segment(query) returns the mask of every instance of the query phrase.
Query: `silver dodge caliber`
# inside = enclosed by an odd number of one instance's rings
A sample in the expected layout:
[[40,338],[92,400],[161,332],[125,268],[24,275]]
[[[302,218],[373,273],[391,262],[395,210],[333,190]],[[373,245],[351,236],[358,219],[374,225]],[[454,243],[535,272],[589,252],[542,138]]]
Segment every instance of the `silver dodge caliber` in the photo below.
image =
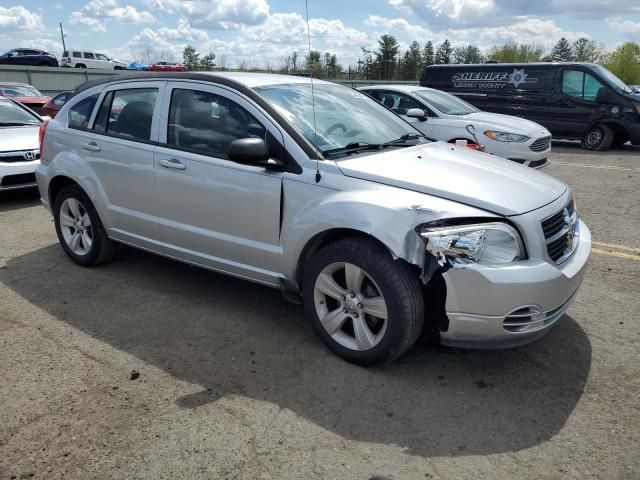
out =
[[51,210],[61,246],[71,259],[82,266],[93,266],[112,259],[120,242],[188,263],[281,289],[289,299],[302,299],[307,316],[326,345],[343,358],[362,365],[389,362],[406,352],[422,333],[438,336],[442,344],[478,348],[512,347],[543,337],[561,318],[575,296],[583,278],[591,246],[590,232],[578,215],[573,194],[565,184],[542,173],[455,145],[428,141],[416,129],[364,94],[341,85],[298,77],[260,74],[144,73],[115,76],[85,84],[46,126],[36,175],[43,205]]

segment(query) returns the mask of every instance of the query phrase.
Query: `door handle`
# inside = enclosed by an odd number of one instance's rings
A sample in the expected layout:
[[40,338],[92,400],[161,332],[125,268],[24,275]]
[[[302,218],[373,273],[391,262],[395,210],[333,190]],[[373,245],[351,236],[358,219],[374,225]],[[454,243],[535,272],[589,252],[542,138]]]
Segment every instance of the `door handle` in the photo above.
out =
[[161,160],[157,163],[161,166],[165,168],[169,168],[181,170],[185,170],[186,166],[179,161],[178,159],[172,158],[173,159],[165,160]]
[[91,142],[86,144],[85,144],[82,146],[85,150],[98,152],[101,151],[101,147],[96,143],[95,142]]

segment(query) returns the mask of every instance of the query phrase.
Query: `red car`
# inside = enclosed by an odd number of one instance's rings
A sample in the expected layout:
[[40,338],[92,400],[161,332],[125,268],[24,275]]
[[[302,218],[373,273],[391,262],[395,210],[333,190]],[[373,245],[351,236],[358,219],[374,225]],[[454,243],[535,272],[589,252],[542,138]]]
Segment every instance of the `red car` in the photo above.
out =
[[163,62],[157,62],[149,66],[149,71],[159,71],[166,72],[170,71],[177,72],[183,72],[188,70],[185,65],[180,63],[172,62],[167,62],[161,61]]
[[45,115],[54,118],[60,109],[71,96],[74,91],[70,90],[68,91],[64,91],[56,95],[47,103],[42,107],[42,115]]
[[0,82],[0,96],[10,97],[12,99],[28,107],[40,115],[44,105],[52,99],[49,97],[44,95],[34,87],[28,84],[20,83]]

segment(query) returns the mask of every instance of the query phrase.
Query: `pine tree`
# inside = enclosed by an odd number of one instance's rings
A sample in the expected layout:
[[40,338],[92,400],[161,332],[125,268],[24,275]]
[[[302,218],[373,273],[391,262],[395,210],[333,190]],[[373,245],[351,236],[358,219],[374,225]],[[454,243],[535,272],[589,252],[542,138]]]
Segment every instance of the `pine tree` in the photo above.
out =
[[446,38],[443,43],[439,47],[436,53],[435,58],[435,64],[447,64],[451,63],[451,56],[453,52],[453,49],[450,42]]
[[199,55],[196,51],[195,48],[190,45],[184,48],[183,55],[183,60],[185,65],[188,70],[193,71],[199,69],[199,61],[200,63]]
[[599,62],[603,57],[603,46],[599,45],[596,41],[582,37],[575,41],[573,45],[573,60],[580,62]]
[[562,37],[556,44],[553,48],[551,53],[551,57],[554,62],[567,62],[572,60],[573,54],[571,46],[566,38]]
[[409,64],[410,66],[408,70],[409,75],[407,79],[410,80],[415,80],[419,79],[422,71],[422,62],[420,50],[420,44],[416,41],[414,41],[410,44],[408,52]]
[[422,51],[422,66],[423,68],[434,64],[434,51],[433,44],[429,39],[426,43]]
[[399,48],[399,44],[394,36],[386,34],[383,34],[378,41],[378,45],[379,49],[376,53],[376,63],[378,63],[380,79],[389,80],[393,78],[397,62],[397,57]]

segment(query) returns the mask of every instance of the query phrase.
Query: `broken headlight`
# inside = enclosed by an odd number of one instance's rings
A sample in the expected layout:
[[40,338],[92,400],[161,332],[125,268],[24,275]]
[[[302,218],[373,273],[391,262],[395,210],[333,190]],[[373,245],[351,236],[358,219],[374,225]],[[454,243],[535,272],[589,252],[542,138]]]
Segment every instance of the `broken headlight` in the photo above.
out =
[[426,249],[431,253],[443,264],[448,261],[452,264],[459,263],[477,263],[485,265],[494,266],[507,263],[524,258],[524,251],[519,233],[512,227],[504,223],[494,222],[481,224],[446,227],[420,227],[419,232],[426,242]]

